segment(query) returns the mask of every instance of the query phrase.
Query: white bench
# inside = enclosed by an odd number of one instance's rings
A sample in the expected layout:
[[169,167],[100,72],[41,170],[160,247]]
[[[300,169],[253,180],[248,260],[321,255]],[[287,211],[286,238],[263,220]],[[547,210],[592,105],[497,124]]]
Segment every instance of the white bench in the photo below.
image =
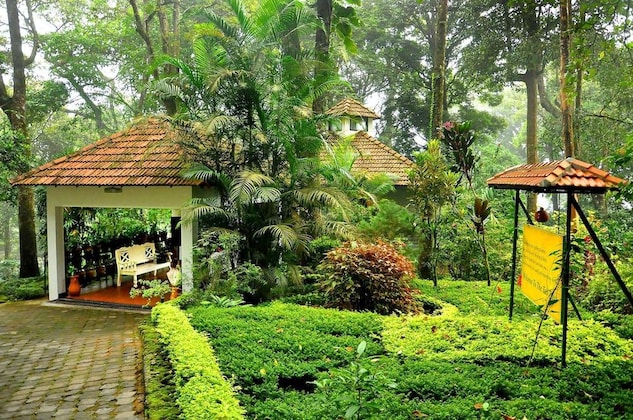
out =
[[133,276],[134,280],[134,287],[137,286],[138,275],[153,272],[155,277],[158,269],[170,268],[171,261],[161,263],[157,263],[155,248],[155,243],[149,243],[120,248],[115,251],[115,255],[118,273],[117,278],[117,286],[121,286],[121,278],[125,275]]

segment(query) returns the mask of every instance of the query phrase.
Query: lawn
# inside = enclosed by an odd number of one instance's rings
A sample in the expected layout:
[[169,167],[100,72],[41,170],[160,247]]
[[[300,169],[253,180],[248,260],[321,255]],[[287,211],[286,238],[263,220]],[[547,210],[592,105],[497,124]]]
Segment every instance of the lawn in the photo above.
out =
[[442,419],[512,418],[523,419],[625,419],[633,413],[633,361],[633,342],[620,337],[612,330],[593,320],[570,322],[567,368],[560,368],[560,327],[548,320],[543,323],[536,348],[534,342],[540,319],[537,309],[518,294],[513,322],[508,321],[507,308],[509,299],[506,285],[488,287],[483,282],[441,282],[437,290],[427,283],[416,283],[427,299],[446,302],[435,315],[389,316],[306,307],[278,302],[254,307],[216,308],[199,306],[188,309],[193,327],[208,336],[221,370],[237,386],[239,399],[249,418],[266,419],[329,419],[346,418],[405,419],[419,418]]

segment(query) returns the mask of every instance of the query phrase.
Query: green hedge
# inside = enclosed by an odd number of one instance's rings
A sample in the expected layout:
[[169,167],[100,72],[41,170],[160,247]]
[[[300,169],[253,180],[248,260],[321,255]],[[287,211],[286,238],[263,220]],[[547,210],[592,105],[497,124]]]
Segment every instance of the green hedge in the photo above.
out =
[[215,356],[207,340],[192,328],[185,314],[176,307],[168,304],[159,304],[152,310],[152,319],[168,354],[169,359],[173,367],[175,387],[177,392],[176,400],[182,412],[181,417],[189,420],[204,419],[243,419],[243,411],[231,385],[222,375],[216,361]]
[[[450,291],[456,305],[443,305],[437,316],[381,316],[370,313],[356,313],[276,303],[254,307],[217,308],[191,307],[191,325],[211,338],[223,374],[234,377],[239,389],[239,398],[250,419],[342,419],[360,397],[363,406],[360,418],[391,419],[472,419],[481,418],[584,419],[625,418],[633,409],[630,391],[633,387],[633,343],[594,321],[570,321],[568,367],[559,370],[561,329],[547,320],[541,333],[535,360],[527,366],[539,317],[531,314],[534,305],[526,305],[514,322],[508,323],[504,307],[507,295],[500,299],[496,288],[464,282]],[[366,353],[357,360],[355,349],[360,341],[367,341]],[[440,303],[435,290],[429,288],[429,302]],[[327,388],[315,386],[326,381]]]

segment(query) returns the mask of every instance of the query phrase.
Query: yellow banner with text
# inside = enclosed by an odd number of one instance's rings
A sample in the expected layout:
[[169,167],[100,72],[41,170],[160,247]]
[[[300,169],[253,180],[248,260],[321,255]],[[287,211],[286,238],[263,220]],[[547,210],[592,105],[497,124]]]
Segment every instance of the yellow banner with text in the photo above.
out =
[[556,322],[560,323],[561,317],[561,286],[560,282],[561,266],[561,261],[563,250],[563,236],[554,233],[531,225],[525,225],[523,233],[523,247],[521,276],[519,283],[522,293],[535,304],[544,309],[548,304],[546,314],[553,318]]

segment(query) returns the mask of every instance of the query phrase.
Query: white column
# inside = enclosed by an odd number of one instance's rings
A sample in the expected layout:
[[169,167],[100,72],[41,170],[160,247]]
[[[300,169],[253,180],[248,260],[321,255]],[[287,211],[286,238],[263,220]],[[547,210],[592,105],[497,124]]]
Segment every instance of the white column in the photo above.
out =
[[181,224],[181,247],[180,254],[182,262],[182,289],[183,293],[189,292],[193,290],[193,249],[194,243],[197,239],[197,220],[195,220],[190,223],[186,222]]
[[60,294],[66,292],[65,276],[66,278],[65,267],[64,242],[63,219],[63,208],[55,206],[47,199],[47,240],[49,272],[48,274],[49,292],[49,300],[56,300]]

